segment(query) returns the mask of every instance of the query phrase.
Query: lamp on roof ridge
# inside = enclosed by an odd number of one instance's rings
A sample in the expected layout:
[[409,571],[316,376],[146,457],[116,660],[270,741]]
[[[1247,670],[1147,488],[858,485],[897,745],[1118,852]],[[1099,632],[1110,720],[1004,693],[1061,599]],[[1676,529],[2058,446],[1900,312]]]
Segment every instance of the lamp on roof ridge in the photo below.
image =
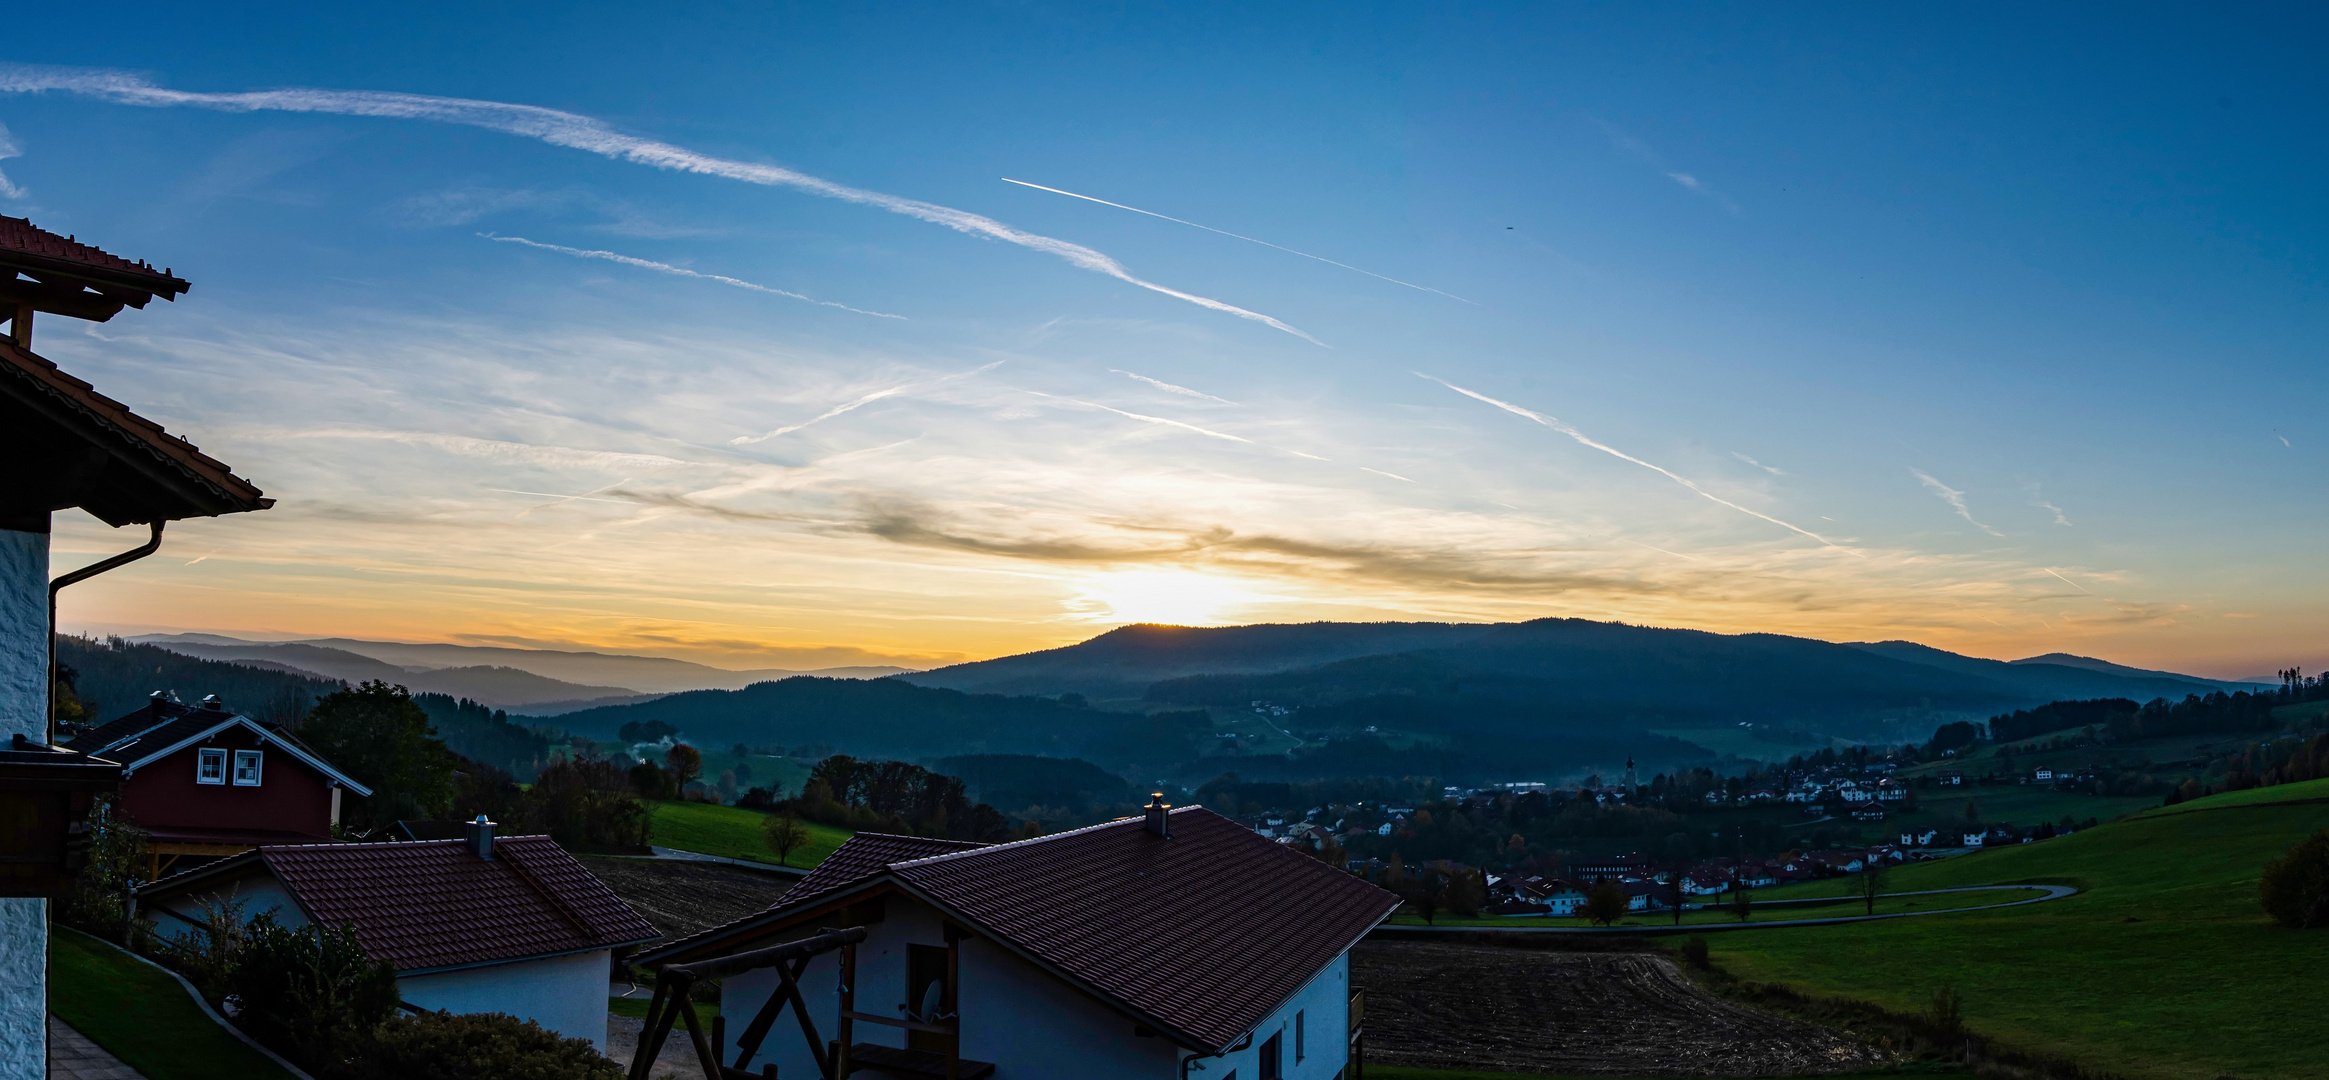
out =
[[1169,819],[1170,804],[1163,803],[1161,791],[1152,793],[1152,800],[1145,808],[1145,829],[1150,833],[1160,837],[1169,839],[1171,835]]

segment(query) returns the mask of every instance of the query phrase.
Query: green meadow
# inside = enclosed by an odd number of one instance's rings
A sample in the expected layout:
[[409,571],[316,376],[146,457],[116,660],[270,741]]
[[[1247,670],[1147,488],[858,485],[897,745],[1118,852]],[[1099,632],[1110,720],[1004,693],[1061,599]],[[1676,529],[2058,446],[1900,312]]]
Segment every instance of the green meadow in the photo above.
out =
[[[1887,886],[1896,891],[2008,883],[2066,884],[2083,893],[2043,904],[1933,918],[1708,935],[1715,964],[1742,979],[1782,984],[1804,993],[1860,999],[1902,1012],[1920,1012],[1943,986],[1959,990],[1968,1028],[2002,1045],[2122,1076],[2200,1080],[2329,1076],[2329,1023],[2323,1023],[2323,971],[2329,971],[2329,932],[2280,929],[2261,912],[2257,891],[2261,867],[2305,835],[2329,825],[2329,779],[2209,797],[2062,838],[1894,869]],[[1842,894],[1854,884],[1846,878],[1790,892]]]
[[[754,810],[704,803],[651,800],[652,841],[655,845],[700,853],[778,865],[778,855],[766,845],[763,829],[769,814]],[[803,821],[811,836],[808,843],[792,851],[783,864],[802,869],[812,867],[829,855],[853,833],[848,830]]]

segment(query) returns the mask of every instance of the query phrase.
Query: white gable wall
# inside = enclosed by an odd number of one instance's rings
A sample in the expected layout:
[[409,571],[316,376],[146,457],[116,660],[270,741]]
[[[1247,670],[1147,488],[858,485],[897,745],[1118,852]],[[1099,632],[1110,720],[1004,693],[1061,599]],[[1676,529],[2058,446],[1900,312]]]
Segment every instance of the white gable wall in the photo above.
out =
[[[40,742],[46,738],[48,639],[47,612],[48,534],[0,528],[0,745],[18,733]],[[0,1080],[44,1080],[47,1067],[46,1021],[47,901],[41,898],[0,898]]]
[[600,949],[571,955],[399,978],[398,987],[404,1001],[417,1007],[460,1014],[501,1012],[536,1022],[544,1028],[567,1037],[589,1039],[603,1054],[607,1038],[610,950]]
[[[959,996],[963,1027],[963,1058],[996,1063],[995,1080],[1085,1080],[1114,1077],[1179,1080],[1184,1051],[1162,1037],[1136,1037],[1132,1020],[992,942],[974,936],[962,942]],[[1187,1074],[1194,1080],[1224,1080],[1233,1068],[1239,1080],[1255,1080],[1260,1043],[1282,1028],[1284,1075],[1291,1080],[1328,1080],[1343,1067],[1347,1040],[1348,958],[1339,958],[1257,1029],[1252,1045],[1219,1059],[1203,1058]],[[909,944],[945,945],[941,921],[935,910],[894,894],[886,900],[886,919],[866,927],[868,939],[857,947],[857,1012],[902,1017]],[[724,979],[721,1004],[727,1035],[721,1061],[731,1065],[744,1030],[779,984],[772,970],[761,969]],[[838,1038],[838,953],[816,956],[800,980],[820,1040]],[[818,1074],[790,1008],[774,1024],[747,1072],[774,1062],[781,1076]],[[853,1040],[887,1046],[905,1046],[904,1030],[860,1021]],[[1295,1062],[1294,1015],[1305,1013],[1307,1054]],[[779,941],[806,938],[816,931],[805,929],[779,935]],[[684,1030],[675,1026],[673,1039],[685,1040]]]

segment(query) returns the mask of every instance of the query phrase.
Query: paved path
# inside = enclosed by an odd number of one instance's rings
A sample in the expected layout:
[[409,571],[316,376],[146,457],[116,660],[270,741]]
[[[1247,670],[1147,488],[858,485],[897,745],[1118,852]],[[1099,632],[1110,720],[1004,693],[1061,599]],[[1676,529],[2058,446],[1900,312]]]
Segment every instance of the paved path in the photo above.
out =
[[[2043,895],[2005,902],[1979,906],[1881,914],[1734,923],[1612,927],[1496,926],[1435,926],[1383,925],[1377,932],[1573,934],[1626,934],[1637,935],[1715,932],[1850,923],[1984,911],[2044,902],[2076,894],[2079,890],[2067,886],[2027,884],[1975,886],[1881,894],[1878,899],[1897,897],[2011,889],[2042,891]],[[1770,904],[1797,903],[1802,901],[1777,901]],[[1844,901],[1860,899],[1845,896]]]
[[49,1061],[47,1074],[50,1080],[146,1080],[143,1076],[120,1061],[52,1014],[48,1019]]
[[713,855],[658,846],[649,846],[656,859],[720,863],[795,878],[803,877],[808,873],[808,869]]

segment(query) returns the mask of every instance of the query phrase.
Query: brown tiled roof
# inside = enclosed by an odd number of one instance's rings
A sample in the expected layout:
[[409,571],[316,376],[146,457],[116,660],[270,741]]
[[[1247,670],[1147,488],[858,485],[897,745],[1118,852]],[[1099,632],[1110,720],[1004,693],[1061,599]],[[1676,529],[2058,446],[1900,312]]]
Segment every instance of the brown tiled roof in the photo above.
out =
[[[899,887],[928,899],[952,917],[1100,997],[1166,1030],[1188,1045],[1218,1052],[1237,1040],[1398,907],[1396,896],[1257,834],[1216,813],[1192,807],[1171,812],[1171,840],[1154,836],[1136,818],[1030,840],[893,863],[858,879],[856,887]],[[785,928],[788,916],[810,916],[851,887],[841,882],[806,895],[799,887],[769,912],[661,948],[643,958],[650,961],[714,954],[730,937],[739,942]]]
[[187,291],[190,283],[141,262],[133,262],[38,227],[26,219],[0,216],[0,266],[17,266],[32,270],[49,270],[171,297]]
[[0,446],[12,460],[37,462],[21,489],[0,498],[0,509],[10,513],[80,507],[113,525],[261,510],[273,505],[253,484],[232,474],[228,466],[201,453],[193,444],[174,436],[4,335],[0,335],[0,429]]
[[658,937],[656,930],[545,835],[498,838],[491,861],[478,859],[461,840],[265,847],[140,889],[141,897],[182,893],[257,858],[263,862],[313,922],[330,926],[353,926],[368,955],[391,964],[401,973],[484,964],[646,942]]
[[984,847],[981,843],[876,833],[858,833],[846,841],[780,898],[779,905],[789,905],[834,888],[860,880],[882,870],[891,864]]

